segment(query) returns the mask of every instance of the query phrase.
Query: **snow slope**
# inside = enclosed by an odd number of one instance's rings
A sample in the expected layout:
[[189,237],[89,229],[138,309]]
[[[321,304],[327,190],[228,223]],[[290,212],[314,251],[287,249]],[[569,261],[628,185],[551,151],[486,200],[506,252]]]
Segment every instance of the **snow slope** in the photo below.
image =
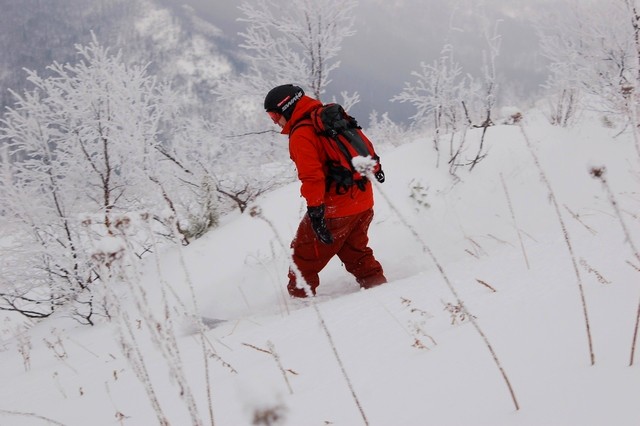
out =
[[[629,367],[632,337],[640,295],[640,259],[634,259],[631,245],[640,246],[640,162],[629,133],[616,137],[594,117],[571,129],[552,128],[537,112],[531,112],[522,124],[557,201],[573,252],[572,258],[553,202],[519,126],[498,126],[488,129],[486,144],[488,155],[472,170],[458,168],[459,182],[449,174],[446,166],[437,167],[431,140],[417,140],[381,154],[388,181],[377,189],[375,219],[370,233],[371,244],[391,283],[363,292],[335,260],[321,274],[322,283],[315,302],[292,300],[285,296],[288,244],[305,209],[296,183],[267,194],[257,203],[268,222],[247,214],[227,216],[221,226],[185,248],[173,248],[146,262],[139,271],[150,311],[161,314],[162,289],[169,289],[171,309],[164,327],[175,327],[181,368],[203,424],[210,424],[209,407],[217,425],[281,424],[286,425],[640,425],[640,353]],[[117,321],[93,327],[81,326],[63,315],[23,328],[15,317],[5,319],[0,350],[0,425],[151,425],[160,423],[143,387],[120,348]],[[166,359],[148,338],[141,311],[135,308],[125,286],[119,285],[120,305],[130,315],[137,346],[166,419],[173,425],[193,424],[175,377],[170,376]],[[458,304],[446,281],[450,282],[486,337],[512,385],[518,411],[487,344],[470,321],[451,309]],[[606,177],[630,234],[629,241],[601,182],[588,175],[592,166],[606,166]],[[584,289],[596,360],[592,367],[576,269]],[[196,324],[182,314],[181,303],[191,310],[195,303],[211,327],[201,337]],[[480,130],[467,134],[466,158],[475,156]],[[257,422],[255,414],[272,410],[280,419]],[[208,358],[209,398],[202,346],[216,353]]]

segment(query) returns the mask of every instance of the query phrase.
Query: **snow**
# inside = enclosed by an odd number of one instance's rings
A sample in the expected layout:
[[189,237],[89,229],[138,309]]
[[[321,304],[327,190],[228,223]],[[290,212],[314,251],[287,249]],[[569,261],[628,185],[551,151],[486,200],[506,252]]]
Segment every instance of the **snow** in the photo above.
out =
[[[384,425],[636,425],[640,423],[640,353],[634,366],[629,366],[632,337],[640,295],[640,271],[630,245],[640,243],[640,166],[631,135],[603,127],[595,116],[570,129],[551,127],[537,111],[526,113],[523,126],[540,165],[538,169],[518,124],[490,127],[485,142],[488,154],[471,172],[461,167],[455,180],[444,165],[438,169],[431,139],[426,138],[380,153],[387,180],[376,188],[376,214],[370,233],[371,245],[391,282],[370,290],[360,290],[336,259],[321,273],[321,285],[314,301],[290,300],[285,294],[288,245],[305,210],[297,183],[266,194],[258,202],[260,217],[237,213],[223,218],[221,225],[187,247],[171,248],[147,260],[138,272],[149,299],[148,310],[162,312],[160,289],[169,287],[183,305],[173,300],[169,316],[176,327],[181,364],[203,424],[210,424],[202,341],[217,354],[208,359],[212,409],[216,425],[251,425],[257,412],[274,409],[281,420],[259,424],[310,425]],[[11,316],[4,320],[0,355],[0,425],[142,425],[159,424],[141,383],[120,348],[117,320],[89,328],[61,315],[34,324]],[[193,424],[175,378],[170,377],[167,362],[149,339],[142,312],[135,308],[125,285],[115,285],[122,310],[128,313],[149,376],[169,424]],[[595,357],[592,366],[577,278],[558,217],[543,179],[550,183],[568,233],[585,294]],[[469,319],[452,310],[458,303],[445,281],[449,281],[490,343],[512,386],[520,408],[516,410],[503,377],[486,344]],[[606,167],[606,177],[630,234],[626,236],[602,183],[588,174],[591,167]],[[196,304],[209,325],[202,340],[197,324],[178,308]],[[465,157],[474,158],[481,130],[468,133]],[[103,240],[103,249],[121,248],[116,241]]]
[[375,160],[369,156],[356,156],[351,159],[351,162],[355,170],[359,172],[360,174],[365,175],[372,174],[377,164]]

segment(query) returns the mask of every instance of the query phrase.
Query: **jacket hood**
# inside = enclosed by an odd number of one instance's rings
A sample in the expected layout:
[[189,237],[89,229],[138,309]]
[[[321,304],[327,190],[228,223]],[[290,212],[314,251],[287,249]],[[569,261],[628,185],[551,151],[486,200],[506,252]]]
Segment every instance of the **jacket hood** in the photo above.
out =
[[291,117],[283,128],[281,132],[283,134],[289,134],[291,130],[297,123],[303,119],[308,117],[313,110],[322,106],[322,104],[320,101],[304,95],[295,105],[295,108],[293,112]]

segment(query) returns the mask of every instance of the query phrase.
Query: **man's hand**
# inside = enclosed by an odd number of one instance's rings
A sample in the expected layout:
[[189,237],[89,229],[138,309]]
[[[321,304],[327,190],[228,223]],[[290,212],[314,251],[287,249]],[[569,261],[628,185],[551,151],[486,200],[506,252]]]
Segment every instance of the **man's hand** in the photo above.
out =
[[324,216],[325,208],[324,203],[323,205],[312,207],[308,207],[308,214],[310,218],[312,228],[320,241],[323,243],[328,245],[333,243],[334,239],[333,237],[327,228]]

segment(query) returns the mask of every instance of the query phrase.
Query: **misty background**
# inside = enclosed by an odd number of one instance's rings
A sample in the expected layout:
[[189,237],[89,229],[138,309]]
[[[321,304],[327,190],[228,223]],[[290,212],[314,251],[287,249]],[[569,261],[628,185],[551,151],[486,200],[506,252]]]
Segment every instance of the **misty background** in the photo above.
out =
[[[439,57],[442,47],[449,43],[453,45],[456,58],[464,68],[464,72],[478,75],[483,53],[487,48],[486,40],[479,36],[479,19],[485,18],[497,26],[502,38],[501,52],[497,62],[497,71],[501,84],[501,103],[506,105],[532,102],[540,92],[540,86],[546,80],[546,61],[538,55],[538,41],[531,18],[541,11],[552,7],[557,8],[559,3],[546,0],[516,0],[508,2],[496,0],[359,0],[356,11],[355,34],[345,40],[340,60],[342,66],[333,73],[327,97],[337,96],[343,90],[359,92],[362,101],[352,110],[356,116],[365,117],[372,110],[387,112],[394,121],[405,122],[414,112],[410,105],[390,102],[391,98],[401,92],[405,82],[411,79],[411,72],[418,69],[421,62],[430,63]],[[162,0],[162,4],[177,10],[184,4],[194,8],[199,16],[218,27],[233,50],[237,50],[241,39],[238,33],[243,31],[246,24],[237,20],[242,17],[237,3],[221,0]],[[287,1],[281,0],[283,9],[287,7]]]
[[[356,34],[346,39],[340,56],[341,66],[333,73],[323,101],[330,101],[342,91],[358,92],[362,101],[351,110],[363,123],[371,111],[388,112],[391,119],[404,124],[415,111],[411,105],[390,101],[411,78],[411,72],[419,69],[421,62],[431,63],[438,58],[444,45],[451,44],[457,61],[464,67],[463,72],[479,75],[487,43],[480,33],[480,23],[484,21],[497,26],[501,39],[501,47],[496,66],[500,85],[498,105],[516,105],[522,108],[537,99],[547,74],[545,60],[538,55],[538,41],[531,18],[550,7],[557,8],[559,3],[546,0],[515,0],[507,3],[494,0],[410,0],[359,0],[355,23]],[[246,29],[246,23],[239,21],[242,15],[238,8],[240,3],[223,0],[168,0],[125,2],[104,2],[80,0],[0,0],[0,104],[3,108],[12,101],[8,88],[21,92],[26,86],[24,67],[40,73],[54,61],[65,62],[74,60],[74,43],[85,44],[91,40],[91,30],[96,33],[101,43],[119,49],[137,60],[151,61],[151,71],[180,84],[175,70],[163,73],[175,60],[167,49],[158,53],[160,43],[150,30],[146,39],[140,35],[139,20],[150,15],[149,4],[170,10],[185,39],[196,36],[205,36],[210,44],[209,53],[218,63],[227,61],[233,72],[241,72],[246,64],[239,34]],[[195,90],[206,99],[209,89],[206,79],[206,63],[199,63],[201,88]],[[283,9],[287,7],[287,1],[281,1]],[[176,46],[177,53],[186,50]],[[204,29],[202,22],[212,25]]]

